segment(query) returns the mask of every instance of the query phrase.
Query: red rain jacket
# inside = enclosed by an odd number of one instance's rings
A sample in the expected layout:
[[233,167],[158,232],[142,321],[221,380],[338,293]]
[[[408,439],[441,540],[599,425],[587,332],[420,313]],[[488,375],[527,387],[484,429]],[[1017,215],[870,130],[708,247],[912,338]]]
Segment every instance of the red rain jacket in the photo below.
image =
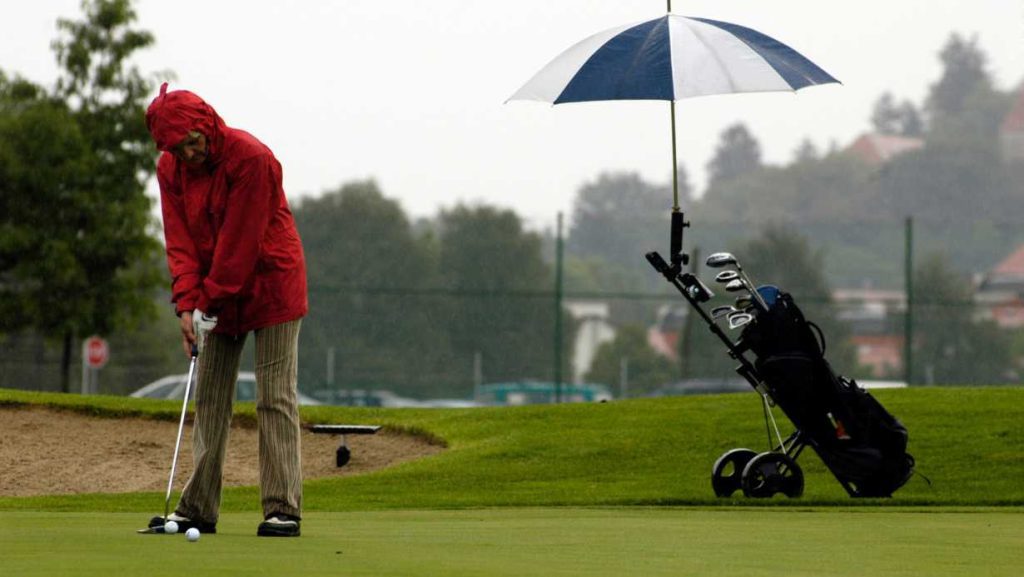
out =
[[[195,94],[187,91],[166,92],[166,83],[146,111],[147,126],[159,150],[164,151],[157,164],[168,264],[172,279],[172,299],[179,314],[196,308],[219,317],[215,332],[236,334],[297,319],[308,312],[305,262],[301,242],[283,190],[281,166],[269,148],[247,132],[227,127],[216,111]],[[168,152],[194,129],[207,137],[208,155],[202,166],[193,168]]]

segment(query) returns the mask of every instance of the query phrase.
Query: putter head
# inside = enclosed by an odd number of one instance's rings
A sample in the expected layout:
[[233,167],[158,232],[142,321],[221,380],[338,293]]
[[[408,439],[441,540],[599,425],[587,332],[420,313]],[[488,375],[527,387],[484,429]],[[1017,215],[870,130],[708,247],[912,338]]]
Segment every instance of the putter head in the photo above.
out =
[[715,281],[719,283],[727,283],[740,278],[739,273],[734,270],[726,270],[716,274]]
[[718,252],[710,255],[706,260],[706,266],[713,268],[720,268],[725,266],[734,265],[737,263],[736,258],[731,253],[723,252]]

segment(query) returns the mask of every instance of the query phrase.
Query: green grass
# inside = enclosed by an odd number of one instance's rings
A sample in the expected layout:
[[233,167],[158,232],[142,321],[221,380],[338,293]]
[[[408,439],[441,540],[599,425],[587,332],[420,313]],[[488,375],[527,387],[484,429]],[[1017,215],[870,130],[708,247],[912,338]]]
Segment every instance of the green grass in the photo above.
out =
[[[931,479],[931,485],[916,476],[890,500],[851,500],[810,450],[800,460],[806,474],[806,496],[797,500],[715,499],[708,483],[712,463],[724,451],[741,445],[761,451],[767,444],[758,396],[753,393],[589,404],[451,410],[435,409],[360,409],[333,407],[304,407],[301,414],[306,422],[378,424],[445,443],[449,449],[438,455],[363,476],[306,481],[304,506],[307,512],[482,507],[675,505],[832,506],[893,505],[1024,506],[1024,388],[921,388],[877,391],[876,395],[910,430],[910,452],[917,458],[919,471]],[[0,390],[0,405],[37,404],[107,416],[138,416],[177,420],[180,404],[121,398],[29,393]],[[0,498],[0,510],[101,511],[148,512],[162,502],[162,494],[142,494]],[[258,502],[256,487],[225,490],[224,511],[252,511]],[[239,419],[251,420],[254,408],[250,405],[239,407]]]
[[154,577],[194,574],[223,576],[244,575],[447,576],[578,576],[595,577],[699,575],[703,577],[792,577],[796,576],[873,577],[1017,576],[1024,561],[1024,515],[995,510],[923,512],[885,509],[828,510],[629,508],[599,509],[559,508],[539,509],[506,508],[450,511],[385,511],[308,514],[302,538],[270,540],[255,538],[256,514],[231,513],[222,517],[218,533],[189,544],[182,536],[136,535],[140,517],[134,514],[0,512],[0,549],[3,553],[3,574],[22,577],[62,575],[143,575]]
[[[134,534],[163,504],[163,493],[0,498],[0,574],[23,576],[78,575],[231,575],[464,576],[579,575],[589,577],[636,575],[896,577],[1016,576],[1024,562],[1024,388],[937,388],[881,391],[875,395],[907,425],[920,469],[933,483],[916,476],[890,500],[851,500],[810,451],[800,459],[807,476],[805,498],[761,500],[713,498],[709,484],[710,467],[719,454],[738,445],[762,450],[767,443],[758,398],[753,393],[596,404],[460,410],[388,410],[303,407],[306,422],[376,424],[446,445],[446,452],[368,475],[306,481],[303,535],[300,539],[257,540],[258,492],[253,486],[227,490],[217,533],[190,544],[182,537]],[[109,418],[134,417],[176,420],[181,406],[173,402],[0,391],[0,406],[42,405]],[[254,407],[242,404],[236,418],[253,423]]]

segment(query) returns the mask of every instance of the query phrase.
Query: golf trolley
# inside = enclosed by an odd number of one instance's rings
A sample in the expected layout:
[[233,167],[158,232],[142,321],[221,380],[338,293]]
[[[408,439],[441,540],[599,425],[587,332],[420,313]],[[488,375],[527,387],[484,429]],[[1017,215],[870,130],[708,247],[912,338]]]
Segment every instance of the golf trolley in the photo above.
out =
[[[888,497],[908,480],[914,469],[914,460],[906,451],[908,430],[853,380],[836,374],[825,359],[825,339],[818,326],[806,320],[790,295],[773,286],[755,287],[732,253],[714,253],[705,260],[708,268],[723,269],[714,279],[728,292],[740,293],[734,306],[718,306],[706,312],[702,305],[712,299],[714,293],[694,274],[681,271],[689,257],[682,252],[683,228],[690,226],[679,211],[673,211],[669,264],[656,251],[645,255],[650,264],[672,284],[726,347],[729,355],[739,363],[736,370],[761,396],[771,450],[760,453],[740,447],[726,452],[713,464],[712,487],[717,496],[729,497],[740,489],[746,497],[767,498],[780,493],[792,498],[802,496],[805,478],[797,460],[805,448],[811,447],[851,497]],[[795,432],[783,439],[771,409],[777,405],[795,426]],[[742,330],[734,341],[718,324],[724,320],[730,330]]]

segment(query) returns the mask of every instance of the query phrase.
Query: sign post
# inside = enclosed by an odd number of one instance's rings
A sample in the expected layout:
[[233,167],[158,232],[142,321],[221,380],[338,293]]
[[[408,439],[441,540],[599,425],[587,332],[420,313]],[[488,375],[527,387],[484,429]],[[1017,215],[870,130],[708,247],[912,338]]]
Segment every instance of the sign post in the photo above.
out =
[[83,371],[82,376],[82,394],[92,394],[98,392],[98,370],[107,364],[109,357],[109,346],[106,340],[94,334],[83,341],[82,356]]

